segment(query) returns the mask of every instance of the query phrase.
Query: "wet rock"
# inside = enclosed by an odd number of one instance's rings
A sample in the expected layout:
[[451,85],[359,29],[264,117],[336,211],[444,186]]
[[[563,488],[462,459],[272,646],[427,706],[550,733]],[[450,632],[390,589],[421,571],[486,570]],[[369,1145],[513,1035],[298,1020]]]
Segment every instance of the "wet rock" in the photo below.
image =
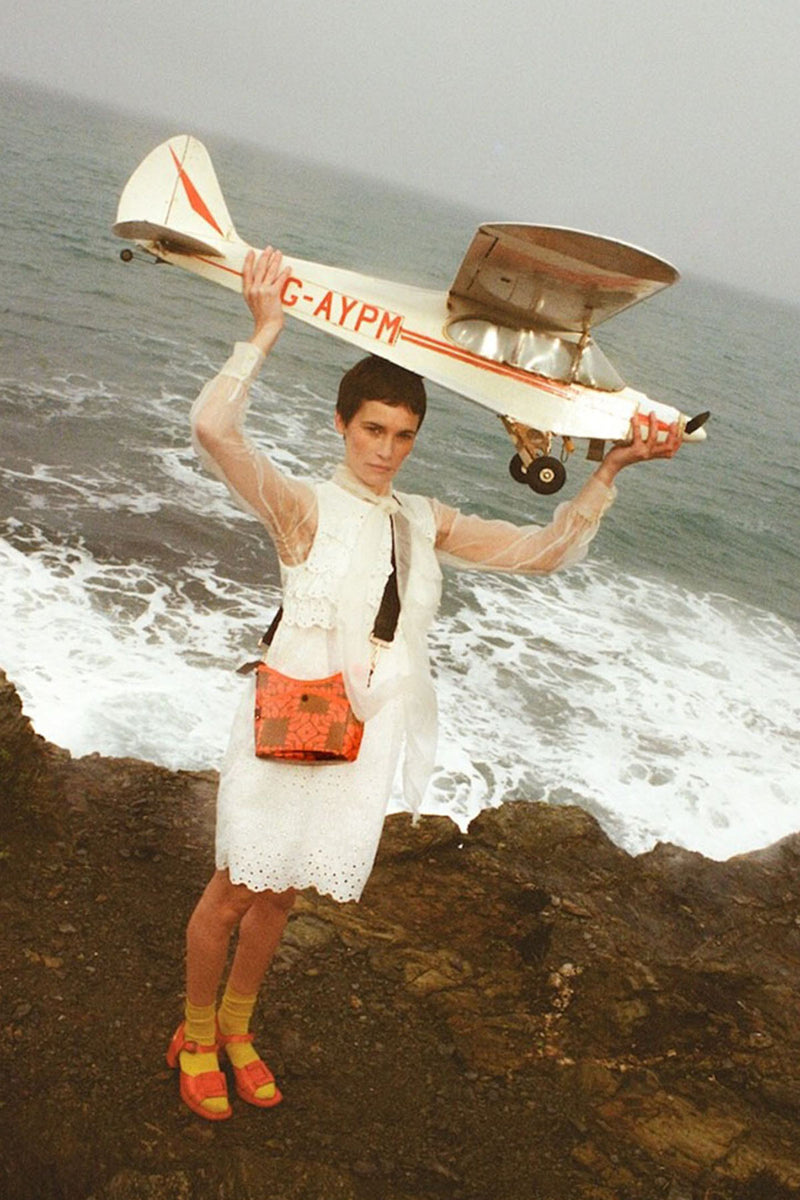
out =
[[29,720],[23,712],[22,704],[15,688],[4,672],[0,669],[0,810],[8,820],[21,810],[31,812],[32,802],[37,796],[39,785],[52,767],[59,753],[36,734]]
[[673,1170],[691,1173],[722,1162],[730,1152],[746,1128],[746,1123],[732,1114],[704,1111],[687,1099],[660,1091],[652,1096],[638,1096],[611,1100],[599,1106],[598,1115],[607,1128],[626,1131],[633,1141],[650,1153],[656,1151],[663,1162]]
[[800,950],[800,836],[720,864],[668,845],[635,859],[615,847],[583,810],[516,802],[479,815],[466,835],[446,818],[389,817],[373,875],[360,904],[339,905],[310,893],[300,896],[260,1003],[260,1042],[286,1094],[285,1104],[264,1112],[234,1102],[234,1120],[203,1124],[179,1104],[175,1074],[164,1066],[165,1044],[180,1015],[184,924],[210,872],[215,776],[93,756],[76,760],[36,738],[8,681],[0,678],[0,788],[8,814],[0,858],[0,956],[4,965],[0,1060],[3,1075],[0,1186],[8,1200],[264,1200],[439,1200],[445,1195],[465,1200],[661,1200],[785,1200],[800,1193],[800,1155],[796,1135],[800,1098],[800,1001],[796,982]]
[[148,1175],[132,1170],[119,1172],[101,1191],[96,1193],[90,1200],[163,1200],[167,1197],[171,1200],[192,1200],[192,1186],[187,1174],[180,1172],[158,1175]]
[[303,953],[325,945],[336,936],[335,931],[330,923],[312,916],[300,912],[290,915],[282,940],[282,945],[289,946]]
[[237,1176],[233,1185],[221,1193],[221,1200],[265,1200],[269,1197],[284,1200],[361,1200],[352,1175],[358,1173],[373,1177],[377,1169],[370,1164],[357,1164],[366,1169],[356,1173],[355,1163],[352,1170],[341,1170],[324,1163],[307,1162],[282,1156],[268,1156],[242,1152],[239,1156]]

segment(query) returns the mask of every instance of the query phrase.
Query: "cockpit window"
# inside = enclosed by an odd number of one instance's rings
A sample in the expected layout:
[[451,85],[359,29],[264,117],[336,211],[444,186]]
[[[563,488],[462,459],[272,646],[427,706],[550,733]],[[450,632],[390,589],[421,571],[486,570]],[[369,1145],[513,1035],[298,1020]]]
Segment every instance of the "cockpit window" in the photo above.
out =
[[563,382],[573,382],[607,391],[618,391],[625,387],[624,381],[594,342],[589,339],[581,345],[580,335],[571,333],[554,334],[526,329],[519,330],[503,326],[478,318],[463,318],[452,321],[444,331],[454,343],[483,358],[504,363],[547,378]]

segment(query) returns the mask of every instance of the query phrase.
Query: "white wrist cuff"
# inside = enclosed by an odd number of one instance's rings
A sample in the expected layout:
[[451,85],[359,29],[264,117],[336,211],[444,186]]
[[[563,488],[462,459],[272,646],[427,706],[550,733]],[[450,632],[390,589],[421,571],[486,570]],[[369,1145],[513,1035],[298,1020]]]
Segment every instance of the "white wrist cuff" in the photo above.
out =
[[234,348],[233,353],[222,368],[221,374],[238,380],[242,382],[249,383],[257,376],[264,361],[265,356],[257,346],[250,342],[236,342]]

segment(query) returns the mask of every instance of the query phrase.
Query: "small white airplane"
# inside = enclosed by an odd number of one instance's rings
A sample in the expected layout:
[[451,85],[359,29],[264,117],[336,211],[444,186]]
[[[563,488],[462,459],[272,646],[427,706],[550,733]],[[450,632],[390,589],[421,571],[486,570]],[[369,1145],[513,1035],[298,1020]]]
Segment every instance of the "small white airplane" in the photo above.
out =
[[[478,229],[448,293],[428,290],[288,256],[292,269],[281,300],[288,314],[371,353],[384,357],[487,408],[500,417],[517,450],[509,465],[513,478],[540,493],[556,493],[566,480],[564,462],[574,449],[574,439],[589,439],[588,458],[601,459],[606,441],[629,442],[637,416],[644,426],[653,411],[662,438],[668,425],[678,421],[685,441],[704,441],[707,412],[690,417],[627,386],[590,336],[594,326],[677,281],[679,273],[670,264],[625,243],[570,229],[535,225],[485,224]],[[243,262],[250,247],[237,235],[206,148],[191,136],[180,134],[154,149],[135,171],[122,192],[113,233],[136,243],[157,260],[172,263],[231,289],[241,291]],[[128,262],[134,253],[128,248],[120,256]],[[554,439],[560,439],[560,454],[553,454]]]

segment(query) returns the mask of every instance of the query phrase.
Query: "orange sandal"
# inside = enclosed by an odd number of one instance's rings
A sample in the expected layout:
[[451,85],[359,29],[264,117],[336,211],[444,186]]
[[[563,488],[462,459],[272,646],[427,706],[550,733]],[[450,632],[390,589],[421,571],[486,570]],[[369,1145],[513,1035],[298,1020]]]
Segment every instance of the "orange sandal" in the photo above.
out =
[[[236,1067],[230,1059],[235,1079],[237,1095],[246,1102],[259,1107],[270,1108],[280,1103],[283,1097],[275,1082],[274,1076],[260,1057],[241,1067]],[[229,1044],[248,1044],[253,1042],[254,1033],[223,1035],[217,1025],[217,1036],[220,1047],[224,1052]],[[270,1084],[274,1085],[274,1095],[270,1097],[258,1097],[257,1093],[258,1089]]]
[[[207,1120],[215,1121],[228,1119],[233,1114],[229,1103],[226,1109],[219,1111],[212,1111],[202,1105],[204,1100],[223,1098],[227,1101],[227,1086],[225,1076],[221,1070],[203,1072],[193,1077],[181,1069],[180,1074],[180,1097],[193,1113]],[[220,1047],[216,1044],[204,1045],[185,1039],[185,1022],[181,1022],[172,1038],[166,1056],[167,1065],[171,1068],[180,1067],[179,1054],[184,1050],[193,1053],[217,1053]]]

